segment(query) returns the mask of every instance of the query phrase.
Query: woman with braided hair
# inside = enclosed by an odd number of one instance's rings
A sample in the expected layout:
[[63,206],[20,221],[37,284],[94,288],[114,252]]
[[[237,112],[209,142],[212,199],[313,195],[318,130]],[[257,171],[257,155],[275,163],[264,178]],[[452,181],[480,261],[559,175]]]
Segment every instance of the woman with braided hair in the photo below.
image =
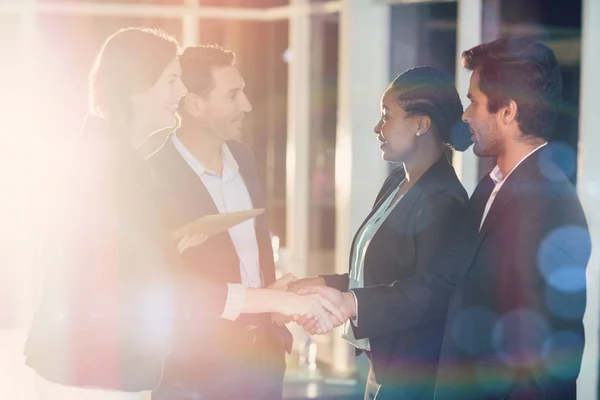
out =
[[381,101],[381,117],[374,129],[384,160],[401,164],[387,178],[377,197],[372,210],[358,230],[351,248],[349,274],[324,275],[300,280],[290,284],[290,289],[302,293],[322,293],[339,304],[344,313],[343,338],[356,347],[356,353],[364,352],[368,356],[371,366],[364,399],[432,399],[438,360],[444,331],[444,313],[440,313],[440,318],[426,324],[417,322],[407,330],[396,327],[395,305],[405,300],[393,286],[423,274],[443,248],[453,245],[453,239],[467,220],[466,204],[468,197],[448,159],[447,150],[451,148],[460,151],[466,150],[471,144],[469,128],[461,119],[463,109],[459,96],[450,78],[435,68],[426,66],[409,70],[398,76],[385,91]]

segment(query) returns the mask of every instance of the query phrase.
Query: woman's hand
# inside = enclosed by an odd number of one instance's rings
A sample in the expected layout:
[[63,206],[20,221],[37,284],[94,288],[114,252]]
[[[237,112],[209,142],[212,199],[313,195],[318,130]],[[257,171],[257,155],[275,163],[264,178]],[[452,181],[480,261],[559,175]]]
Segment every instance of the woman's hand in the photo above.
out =
[[297,280],[297,278],[291,273],[287,273],[268,286],[268,289],[272,289],[276,290],[287,291],[291,283]]

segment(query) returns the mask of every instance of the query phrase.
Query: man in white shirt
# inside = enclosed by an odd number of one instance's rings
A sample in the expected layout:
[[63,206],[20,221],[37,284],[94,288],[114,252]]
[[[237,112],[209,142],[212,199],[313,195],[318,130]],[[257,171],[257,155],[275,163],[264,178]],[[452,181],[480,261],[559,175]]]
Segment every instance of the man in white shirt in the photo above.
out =
[[[247,288],[267,287],[275,281],[274,264],[266,218],[262,215],[231,228],[226,232],[210,238],[201,245],[189,247],[181,254],[188,272],[228,285],[228,296],[221,320],[186,327],[178,334],[175,352],[166,368],[162,384],[153,394],[153,399],[176,400],[192,394],[203,399],[231,399],[236,398],[281,399],[283,376],[285,369],[284,349],[291,349],[291,335],[287,329],[273,324],[269,314],[249,316],[241,315]],[[190,46],[181,54],[182,79],[189,92],[180,105],[181,127],[168,137],[164,145],[148,159],[161,186],[160,194],[170,215],[170,226],[181,226],[203,215],[241,211],[265,207],[265,198],[253,155],[239,140],[244,115],[253,108],[244,91],[245,83],[235,66],[235,53],[216,46]]]
[[[471,216],[453,244],[417,279],[394,282],[392,286],[404,301],[397,301],[395,309],[397,321],[403,321],[406,328],[424,323],[447,311],[446,326],[436,381],[435,400],[519,400],[524,399],[567,400],[576,399],[576,380],[579,373],[584,344],[583,317],[586,301],[586,269],[591,251],[591,242],[585,216],[575,190],[569,180],[553,161],[554,154],[548,144],[562,99],[562,78],[555,55],[547,46],[524,38],[499,39],[463,52],[463,65],[472,72],[468,96],[471,103],[462,116],[473,132],[474,152],[478,157],[496,157],[497,166],[479,184],[468,202]],[[302,293],[319,293],[338,303],[348,319],[356,315],[356,305],[351,295],[337,293],[334,289],[319,286],[303,289]]]

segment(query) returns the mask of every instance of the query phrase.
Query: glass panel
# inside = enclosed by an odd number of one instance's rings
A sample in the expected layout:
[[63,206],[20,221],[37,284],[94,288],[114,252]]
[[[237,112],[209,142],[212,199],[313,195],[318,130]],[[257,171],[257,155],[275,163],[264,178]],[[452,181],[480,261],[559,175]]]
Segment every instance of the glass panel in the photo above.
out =
[[[8,250],[7,259],[3,264],[6,268],[0,268],[0,339],[3,331],[9,331],[18,327],[25,328],[19,319],[19,301],[23,262],[28,255],[19,249],[24,248],[22,240],[28,232],[20,217],[21,206],[27,199],[23,190],[26,176],[18,171],[26,171],[27,164],[23,164],[24,150],[28,146],[19,119],[23,114],[24,101],[26,97],[21,88],[28,78],[20,73],[23,66],[21,62],[21,17],[0,15],[0,46],[4,60],[0,64],[0,84],[3,94],[0,98],[0,112],[3,122],[3,146],[8,150],[0,160],[0,170],[8,172],[3,175],[3,200],[0,209],[0,220],[2,220],[3,248]],[[0,395],[6,392],[0,388]],[[0,367],[5,364],[0,362]],[[9,367],[5,371],[10,372]]]
[[311,148],[310,174],[311,178],[310,195],[309,247],[310,251],[307,274],[312,277],[317,274],[334,273],[335,221],[335,153],[336,141],[339,35],[339,16],[335,15],[311,17],[311,35],[310,116]]
[[[184,0],[78,0],[78,2],[97,3],[115,3],[138,4],[151,4],[174,5],[179,5],[184,4]],[[36,2],[43,3],[57,3],[64,2],[64,0],[35,0]]]
[[204,6],[223,7],[236,7],[259,8],[266,8],[273,7],[284,6],[289,4],[289,0],[197,0],[199,4]]

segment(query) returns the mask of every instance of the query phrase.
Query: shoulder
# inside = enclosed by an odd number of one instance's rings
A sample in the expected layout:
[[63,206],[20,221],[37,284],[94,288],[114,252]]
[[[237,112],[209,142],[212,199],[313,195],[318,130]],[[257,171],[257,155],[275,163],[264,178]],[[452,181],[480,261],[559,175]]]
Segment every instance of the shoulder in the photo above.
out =
[[154,151],[145,157],[146,162],[152,167],[159,165],[165,162],[165,160],[171,152],[170,150],[174,149],[172,138],[172,134],[168,134],[160,146]]
[[435,167],[431,169],[420,187],[420,200],[425,202],[424,204],[430,203],[434,206],[442,206],[455,205],[467,208],[466,207],[469,197],[464,187],[460,181],[452,165],[446,159],[442,159]]

